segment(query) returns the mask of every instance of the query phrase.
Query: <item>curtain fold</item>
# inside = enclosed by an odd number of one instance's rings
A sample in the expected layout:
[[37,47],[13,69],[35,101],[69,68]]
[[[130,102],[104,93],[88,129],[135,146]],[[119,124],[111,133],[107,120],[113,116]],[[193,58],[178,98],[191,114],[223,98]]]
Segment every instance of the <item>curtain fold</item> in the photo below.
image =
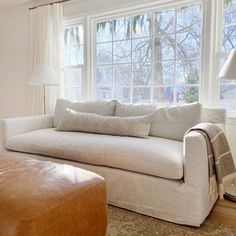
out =
[[[31,38],[32,58],[32,72],[37,65],[52,65],[55,70],[57,74],[59,79],[61,80],[61,38],[62,16],[62,4],[58,3],[54,3],[56,4],[39,7],[30,11],[31,25]],[[33,115],[40,115],[44,113],[43,90],[43,86],[32,86],[31,92],[32,112]],[[46,113],[49,114],[54,113],[54,109],[57,98],[60,97],[60,87],[56,86],[46,86]]]

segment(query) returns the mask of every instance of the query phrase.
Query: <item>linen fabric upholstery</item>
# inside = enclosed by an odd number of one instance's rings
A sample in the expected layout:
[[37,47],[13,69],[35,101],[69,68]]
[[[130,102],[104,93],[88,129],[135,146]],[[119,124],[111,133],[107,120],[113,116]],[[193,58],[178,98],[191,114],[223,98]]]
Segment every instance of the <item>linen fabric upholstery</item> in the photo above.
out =
[[76,111],[80,112],[91,113],[107,116],[113,116],[115,112],[116,105],[116,101],[115,100],[107,101],[95,101],[77,102],[73,102],[69,100],[65,99],[58,99],[56,104],[54,122],[54,127],[58,127],[57,126],[60,122],[63,116],[66,109],[69,108]]
[[127,137],[105,135],[77,132],[59,132],[54,129],[44,129],[14,136],[14,137],[7,139],[6,144],[7,149],[20,152],[38,154],[45,156],[50,156],[81,163],[85,163],[98,166],[105,166],[154,176],[171,179],[181,179],[183,176],[184,161],[183,152],[183,143],[177,141],[153,137],[146,139]]
[[222,108],[202,108],[202,113],[201,122],[204,123],[209,123],[224,124],[226,123],[226,119],[227,113],[226,115],[226,110]]
[[121,104],[123,103],[116,102],[116,107],[115,116],[123,117],[136,116],[141,116],[150,114],[156,111],[157,107],[156,105],[144,104]]
[[201,117],[202,105],[199,103],[191,103],[193,104],[189,104],[181,106],[165,107],[157,109],[157,110],[154,114],[150,129],[150,131],[149,135],[154,136],[170,139],[179,141],[183,141],[185,133],[192,127],[201,122]]
[[184,136],[187,131],[192,127],[201,122],[201,113],[202,107],[200,103],[196,103],[180,106],[166,107],[158,108],[153,105],[144,105],[122,104],[117,101],[116,108],[116,116],[122,116],[126,117],[135,115],[136,116],[141,115],[145,115],[153,113],[153,118],[151,122],[150,131],[149,135],[159,137],[166,138],[179,141],[183,141]]
[[152,117],[152,115],[132,117],[120,117],[104,116],[95,114],[87,113],[76,112],[76,111],[70,109],[66,109],[64,116],[62,120],[59,124],[56,130],[59,131],[77,131],[91,133],[105,134],[123,136],[141,137],[142,138],[148,136],[150,129],[150,124]]

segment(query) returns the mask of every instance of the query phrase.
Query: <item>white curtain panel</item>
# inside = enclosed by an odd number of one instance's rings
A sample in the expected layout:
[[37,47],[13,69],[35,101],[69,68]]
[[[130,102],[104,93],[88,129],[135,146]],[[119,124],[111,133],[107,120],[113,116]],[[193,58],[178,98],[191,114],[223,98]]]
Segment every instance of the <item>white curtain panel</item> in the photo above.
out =
[[[52,65],[57,73],[59,80],[61,77],[61,38],[62,16],[62,4],[58,3],[54,3],[56,4],[39,7],[30,11],[31,25],[31,31],[32,65],[32,73],[35,67],[35,66],[44,64],[48,65]],[[43,90],[43,86],[32,86],[31,92],[32,110],[32,115],[40,115],[44,113]],[[58,97],[60,97],[60,87],[56,86],[46,86],[46,113],[50,114],[54,113],[55,104]]]

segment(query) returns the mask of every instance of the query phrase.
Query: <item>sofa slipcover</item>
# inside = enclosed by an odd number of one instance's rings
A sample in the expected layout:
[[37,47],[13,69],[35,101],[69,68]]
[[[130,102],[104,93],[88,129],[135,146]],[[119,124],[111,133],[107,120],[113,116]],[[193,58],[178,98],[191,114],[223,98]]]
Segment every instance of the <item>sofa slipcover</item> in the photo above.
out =
[[78,162],[91,164],[101,166],[106,166],[135,172],[170,179],[181,179],[183,176],[183,168],[184,164],[183,159],[183,143],[177,141],[155,137],[150,137],[146,139],[105,135],[85,133],[75,132],[60,132],[53,129],[43,129],[35,131],[17,135],[6,140],[6,145],[7,149],[21,152],[37,154],[56,157]]

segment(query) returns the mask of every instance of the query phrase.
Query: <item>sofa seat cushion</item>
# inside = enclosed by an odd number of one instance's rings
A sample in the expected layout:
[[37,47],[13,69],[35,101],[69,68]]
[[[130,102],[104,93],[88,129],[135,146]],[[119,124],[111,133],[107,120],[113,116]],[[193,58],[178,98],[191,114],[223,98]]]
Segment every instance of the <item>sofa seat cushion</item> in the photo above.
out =
[[181,179],[183,176],[183,143],[181,142],[155,137],[149,137],[146,139],[105,135],[87,133],[73,132],[60,132],[53,129],[44,129],[18,135],[10,138],[6,142],[6,148],[10,150],[21,152],[37,154],[65,159],[78,162],[101,166],[106,166],[135,172],[160,177],[171,179]]

